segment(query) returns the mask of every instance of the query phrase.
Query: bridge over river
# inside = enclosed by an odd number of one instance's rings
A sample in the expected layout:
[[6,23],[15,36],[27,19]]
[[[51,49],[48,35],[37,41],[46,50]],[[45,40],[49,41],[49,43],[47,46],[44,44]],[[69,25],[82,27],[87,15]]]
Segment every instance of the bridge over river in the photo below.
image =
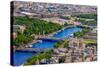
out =
[[21,52],[30,52],[37,53],[41,53],[41,52],[49,50],[50,49],[46,49],[34,48],[20,48],[16,49],[17,53],[18,51]]
[[38,38],[38,40],[42,40],[55,41],[64,41],[66,38],[68,40],[69,39],[74,36],[72,35],[74,34],[70,34],[69,37],[60,38],[56,37],[44,37]]
[[45,40],[56,41],[62,41],[66,38],[62,38],[52,37],[40,37],[42,38],[38,38],[38,40]]

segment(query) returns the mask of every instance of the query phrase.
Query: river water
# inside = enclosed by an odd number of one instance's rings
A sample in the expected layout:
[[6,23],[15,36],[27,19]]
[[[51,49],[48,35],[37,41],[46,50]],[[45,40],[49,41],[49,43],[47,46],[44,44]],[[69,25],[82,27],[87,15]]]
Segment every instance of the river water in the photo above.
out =
[[[32,56],[36,54],[35,53],[27,52],[29,53],[23,52],[15,52],[14,55],[14,65],[16,66],[17,65],[18,66],[26,62],[27,59]],[[70,27],[72,28],[67,28],[62,31],[58,32],[57,34],[53,35],[53,37],[62,38],[66,38],[70,37],[70,35],[74,33],[82,30],[82,28],[78,27]],[[43,40],[41,43],[37,43],[33,44],[32,48],[44,48],[42,49],[47,48],[53,48],[54,44],[58,41],[53,41]]]

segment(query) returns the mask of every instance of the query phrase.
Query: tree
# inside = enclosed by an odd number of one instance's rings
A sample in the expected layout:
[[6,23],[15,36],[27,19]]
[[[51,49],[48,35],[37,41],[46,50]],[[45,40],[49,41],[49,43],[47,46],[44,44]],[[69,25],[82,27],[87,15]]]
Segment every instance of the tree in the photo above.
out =
[[36,64],[37,60],[39,63],[42,59],[46,59],[47,60],[51,58],[51,53],[50,55],[47,51],[47,53],[37,54],[39,55],[33,56],[27,60],[27,63],[26,61],[25,65],[29,65]]
[[59,60],[59,63],[64,63],[65,59],[64,55],[63,58],[62,56]]
[[43,35],[47,34],[52,33],[59,30],[64,26],[59,24],[46,21],[36,18],[20,17],[15,17],[14,20],[15,18],[15,23],[13,24],[17,25],[15,24],[20,25],[24,25],[26,28],[22,34],[20,30],[17,30],[18,35],[16,39],[15,38],[15,43],[20,46],[29,42],[32,41],[33,38],[30,36],[33,34],[39,35]]
[[65,49],[66,48],[69,46],[69,41],[65,41],[64,45],[63,43]]
[[66,22],[65,21],[64,26],[67,26],[69,24]]

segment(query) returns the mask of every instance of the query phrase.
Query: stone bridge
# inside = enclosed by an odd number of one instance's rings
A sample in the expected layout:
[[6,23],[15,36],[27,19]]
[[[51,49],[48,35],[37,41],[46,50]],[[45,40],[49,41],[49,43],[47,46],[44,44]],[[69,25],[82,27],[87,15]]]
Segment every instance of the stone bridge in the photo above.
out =
[[16,51],[23,52],[29,52],[38,53],[42,52],[46,50],[46,51],[50,49],[48,49],[36,48],[18,48],[20,49],[16,49]]

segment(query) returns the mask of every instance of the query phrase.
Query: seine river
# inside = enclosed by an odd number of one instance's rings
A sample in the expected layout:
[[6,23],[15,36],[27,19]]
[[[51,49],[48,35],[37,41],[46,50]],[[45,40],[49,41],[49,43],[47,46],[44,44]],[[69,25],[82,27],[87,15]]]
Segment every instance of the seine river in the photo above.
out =
[[[36,53],[26,52],[15,52],[14,55],[14,66],[18,66],[26,62],[27,59],[34,55],[36,55]],[[70,35],[74,33],[82,30],[82,28],[76,26],[76,27],[67,28],[62,31],[58,32],[57,34],[53,35],[53,37],[62,38],[66,38],[70,37]],[[42,49],[49,48],[53,48],[54,44],[58,41],[54,41],[42,40],[42,42],[40,43],[36,43],[31,47],[34,48],[42,48],[40,49],[44,48]]]

